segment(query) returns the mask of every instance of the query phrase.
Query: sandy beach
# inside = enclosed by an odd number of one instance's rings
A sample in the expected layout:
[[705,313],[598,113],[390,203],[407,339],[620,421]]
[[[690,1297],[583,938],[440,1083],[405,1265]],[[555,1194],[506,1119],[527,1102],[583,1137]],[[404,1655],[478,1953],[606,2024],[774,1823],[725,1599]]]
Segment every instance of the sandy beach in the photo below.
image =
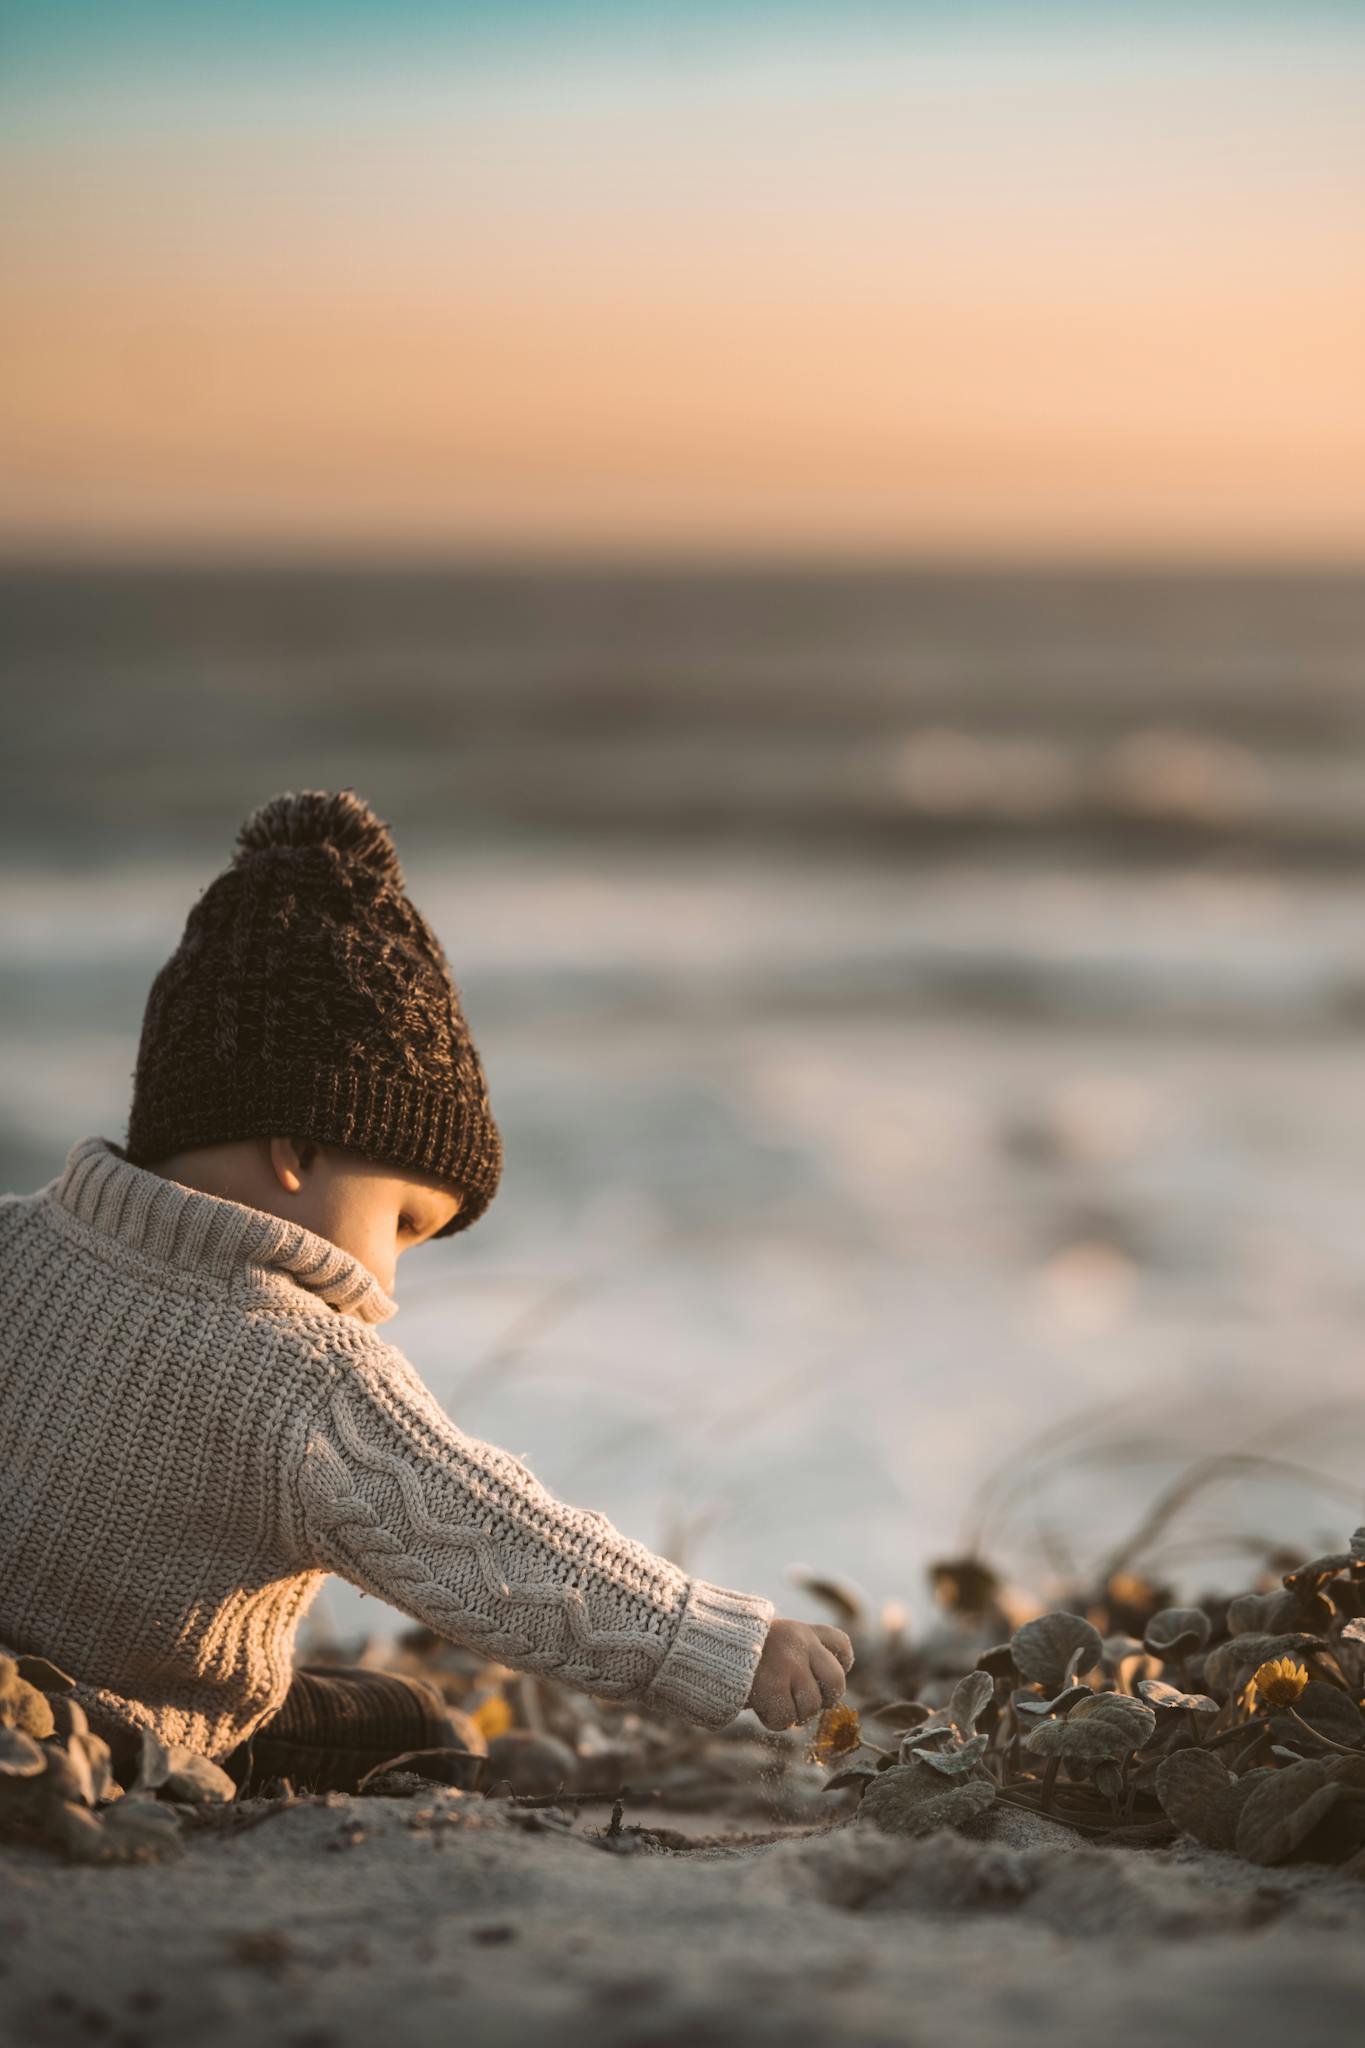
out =
[[[495,1801],[435,1788],[410,1798],[332,1798],[278,1814],[233,1838],[194,1836],[180,1861],[157,1867],[70,1868],[36,1847],[0,1849],[0,2029],[17,2046],[105,2040],[129,2048],[253,2041],[303,2048],[446,2042],[644,2048],[700,2043],[901,2044],[930,2040],[993,2048],[1142,2038],[1307,2048],[1350,2040],[1365,1999],[1365,1887],[1318,1865],[1270,1870],[1184,1843],[1162,1850],[1093,1849],[1044,1819],[1008,1813],[918,1841],[885,1837],[855,1818],[752,1842],[753,1824],[714,1816],[719,1843],[667,1850],[627,1831],[613,1849],[604,1817],[581,1815],[567,1833]],[[708,1817],[689,1814],[683,1827],[702,1835]]]

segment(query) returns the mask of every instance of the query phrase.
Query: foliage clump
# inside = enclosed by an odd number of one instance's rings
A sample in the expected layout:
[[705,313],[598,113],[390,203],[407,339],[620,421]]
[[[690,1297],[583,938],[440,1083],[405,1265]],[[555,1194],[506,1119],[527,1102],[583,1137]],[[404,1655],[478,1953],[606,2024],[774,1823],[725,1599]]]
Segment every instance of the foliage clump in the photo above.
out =
[[141,1759],[132,1785],[125,1791],[114,1776],[108,1743],[91,1731],[83,1708],[71,1695],[76,1682],[44,1658],[0,1651],[0,1838],[32,1841],[59,1850],[73,1860],[98,1863],[159,1861],[181,1852],[180,1819],[186,1808],[231,1801],[237,1789],[230,1777],[209,1759],[178,1745],[164,1746],[148,1731],[143,1733]]
[[[863,1634],[852,1674],[862,1696],[855,1732],[845,1705],[821,1717],[811,1754],[831,1767],[829,1789],[858,1795],[860,1815],[882,1830],[916,1836],[939,1827],[968,1827],[998,1803],[1041,1813],[1092,1840],[1158,1844],[1182,1834],[1261,1864],[1321,1860],[1365,1876],[1365,1528],[1347,1549],[1294,1566],[1275,1587],[1195,1608],[1162,1604],[1155,1588],[1145,1614],[1136,1574],[1126,1572],[1116,1601],[1103,1585],[1081,1595],[1076,1607],[1033,1618],[976,1654],[976,1670],[953,1681],[942,1650]],[[873,1687],[884,1677],[904,1695],[878,1701]]]

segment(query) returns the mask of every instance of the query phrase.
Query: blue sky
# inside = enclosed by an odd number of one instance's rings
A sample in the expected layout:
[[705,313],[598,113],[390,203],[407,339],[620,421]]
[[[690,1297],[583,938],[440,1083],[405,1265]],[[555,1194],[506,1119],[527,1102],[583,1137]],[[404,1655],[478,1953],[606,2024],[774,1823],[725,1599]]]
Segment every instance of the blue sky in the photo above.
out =
[[140,57],[168,63],[205,54],[245,58],[322,57],[403,47],[415,55],[424,47],[510,55],[571,45],[659,52],[721,45],[734,38],[843,38],[865,34],[1017,39],[1036,34],[1121,35],[1140,43],[1147,35],[1288,32],[1298,37],[1365,33],[1365,9],[1360,0],[493,0],[212,0],[0,0],[0,42],[6,76],[36,84],[67,72]]

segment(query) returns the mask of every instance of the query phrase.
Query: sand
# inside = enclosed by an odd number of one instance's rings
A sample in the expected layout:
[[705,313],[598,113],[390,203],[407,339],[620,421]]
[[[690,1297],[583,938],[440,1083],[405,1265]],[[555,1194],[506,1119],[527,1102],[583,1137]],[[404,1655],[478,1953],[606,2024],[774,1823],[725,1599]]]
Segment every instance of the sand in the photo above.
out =
[[[36,1847],[0,1848],[0,2039],[27,2047],[100,2040],[125,2048],[256,2042],[302,2048],[448,2043],[610,2048],[728,2048],[728,2044],[949,2044],[958,2048],[1169,2040],[1310,2048],[1357,2039],[1365,2006],[1365,1886],[1314,1865],[1268,1870],[1182,1844],[1171,1850],[1093,1849],[1052,1824],[1015,1813],[987,1817],[974,1837],[888,1838],[857,1821],[684,1851],[600,1847],[603,1816],[580,1813],[570,1834],[529,1827],[502,1804],[431,1788],[412,1799],[334,1798],[284,1811],[232,1838],[196,1832],[179,1862],[159,1867],[73,1868]],[[729,1838],[750,1830],[730,1817],[714,1823]],[[704,1834],[707,1817],[690,1814],[681,1825]]]

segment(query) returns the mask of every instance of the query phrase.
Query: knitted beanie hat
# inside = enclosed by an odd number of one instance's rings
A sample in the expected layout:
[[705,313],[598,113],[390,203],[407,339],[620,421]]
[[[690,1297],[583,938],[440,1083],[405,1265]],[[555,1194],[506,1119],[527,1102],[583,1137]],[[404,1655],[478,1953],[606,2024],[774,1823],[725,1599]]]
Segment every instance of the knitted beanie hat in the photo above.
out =
[[240,828],[232,864],[202,891],[190,912],[181,941],[152,983],[144,1014],[125,1151],[130,1163],[147,1166],[183,1148],[249,1137],[288,1136],[348,1147],[377,1163],[434,1174],[463,1192],[461,1207],[436,1237],[466,1229],[486,1211],[500,1180],[503,1146],[490,1109],[485,1078],[441,944],[409,899],[389,828],[352,789],[285,792],[256,810]]

